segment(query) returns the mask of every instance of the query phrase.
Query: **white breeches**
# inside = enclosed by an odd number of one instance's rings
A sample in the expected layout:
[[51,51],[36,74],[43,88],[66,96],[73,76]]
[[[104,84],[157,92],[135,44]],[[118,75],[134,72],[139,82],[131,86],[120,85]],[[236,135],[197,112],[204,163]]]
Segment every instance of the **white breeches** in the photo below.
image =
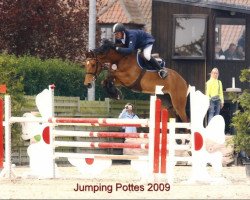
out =
[[147,61],[148,59],[148,62],[151,58],[151,53],[153,45],[151,45],[147,46],[144,50],[143,48],[143,54]]

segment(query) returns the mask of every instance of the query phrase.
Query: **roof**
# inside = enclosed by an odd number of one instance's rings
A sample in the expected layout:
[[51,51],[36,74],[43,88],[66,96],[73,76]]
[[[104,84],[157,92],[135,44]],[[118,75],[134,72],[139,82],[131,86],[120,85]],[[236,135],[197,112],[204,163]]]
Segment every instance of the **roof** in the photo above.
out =
[[244,26],[234,25],[222,25],[221,28],[222,37],[221,40],[221,46],[223,51],[227,50],[229,47],[230,43],[238,44],[238,41],[240,37],[243,33],[245,29],[245,27]]
[[250,14],[250,1],[248,0],[151,0],[154,1],[158,1],[172,3],[176,3],[190,5],[194,6],[205,7],[215,9],[230,11],[238,12],[243,13]]
[[126,24],[132,24],[145,25],[147,30],[151,30],[151,16],[152,0],[136,0],[138,1],[132,0],[100,0],[100,7],[102,7],[98,12],[98,23],[105,24],[113,24],[118,22]]

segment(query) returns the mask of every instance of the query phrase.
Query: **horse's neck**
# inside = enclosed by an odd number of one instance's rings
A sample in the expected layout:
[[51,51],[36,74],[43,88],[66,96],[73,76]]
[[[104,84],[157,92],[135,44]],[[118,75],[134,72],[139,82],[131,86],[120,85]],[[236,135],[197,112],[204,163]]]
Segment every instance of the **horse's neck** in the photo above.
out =
[[139,69],[136,59],[136,56],[133,54],[131,54],[127,56],[122,58],[119,63],[119,66],[118,66],[121,70],[126,71],[133,71],[135,72],[140,71],[140,67]]
[[126,73],[126,76],[130,76],[135,73],[140,73],[141,69],[138,66],[136,59],[136,55],[134,54],[127,55],[125,56],[122,54],[121,54],[114,50],[110,50],[109,54],[106,56],[108,57],[111,64],[116,64],[118,66],[119,70],[119,72],[123,72]]
[[111,51],[109,55],[108,56],[112,64],[118,64],[124,57],[124,55],[120,54],[119,53],[115,51]]

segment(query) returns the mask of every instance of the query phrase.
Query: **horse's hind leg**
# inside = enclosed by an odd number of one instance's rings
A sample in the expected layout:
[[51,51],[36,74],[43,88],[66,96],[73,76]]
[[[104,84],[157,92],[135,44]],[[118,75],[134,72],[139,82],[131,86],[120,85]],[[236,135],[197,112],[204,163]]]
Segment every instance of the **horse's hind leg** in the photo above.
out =
[[187,99],[186,95],[182,95],[178,97],[177,97],[174,95],[170,97],[172,97],[172,102],[173,106],[175,109],[180,118],[181,118],[182,122],[188,122],[188,120],[186,112],[186,107]]
[[160,99],[161,99],[162,103],[162,107],[167,109],[168,110],[168,114],[169,118],[176,118],[178,117],[176,112],[172,104],[172,102],[169,94],[163,94],[165,95],[160,95],[156,97]]
[[[172,102],[173,106],[175,109],[180,118],[181,118],[182,122],[188,122],[188,118],[186,112],[186,108],[187,98],[185,94],[181,95],[183,96],[177,96],[179,97],[173,96],[172,98]],[[184,143],[182,144],[186,143],[185,144],[189,142],[190,140],[190,138],[186,138],[185,140],[178,139],[175,141],[179,144]],[[183,132],[180,130],[183,130],[185,134],[190,134],[190,133],[189,129],[178,129],[178,132]]]

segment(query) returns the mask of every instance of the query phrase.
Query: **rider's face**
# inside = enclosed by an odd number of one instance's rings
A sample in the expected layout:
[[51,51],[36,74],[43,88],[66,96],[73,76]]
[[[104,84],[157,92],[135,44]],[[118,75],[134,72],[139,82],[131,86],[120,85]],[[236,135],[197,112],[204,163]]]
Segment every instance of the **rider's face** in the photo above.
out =
[[124,33],[122,32],[118,32],[114,33],[116,39],[121,40],[119,39],[123,39]]

